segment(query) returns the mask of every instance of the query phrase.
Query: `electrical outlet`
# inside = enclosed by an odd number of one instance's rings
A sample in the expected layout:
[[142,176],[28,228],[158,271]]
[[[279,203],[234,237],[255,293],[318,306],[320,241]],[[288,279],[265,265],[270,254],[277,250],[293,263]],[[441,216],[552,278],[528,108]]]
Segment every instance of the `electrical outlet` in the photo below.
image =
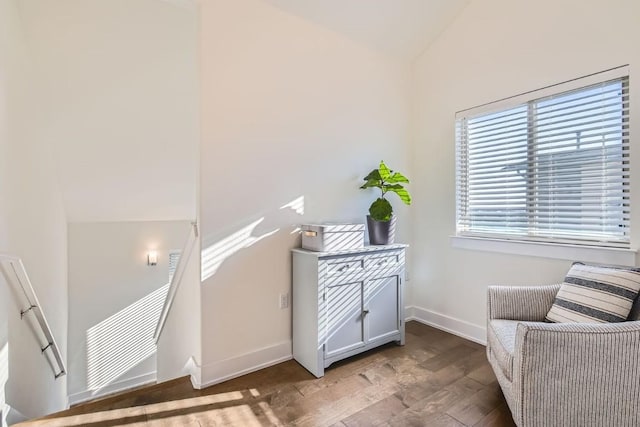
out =
[[284,293],[280,294],[279,303],[280,310],[281,309],[285,309],[289,307],[289,292]]

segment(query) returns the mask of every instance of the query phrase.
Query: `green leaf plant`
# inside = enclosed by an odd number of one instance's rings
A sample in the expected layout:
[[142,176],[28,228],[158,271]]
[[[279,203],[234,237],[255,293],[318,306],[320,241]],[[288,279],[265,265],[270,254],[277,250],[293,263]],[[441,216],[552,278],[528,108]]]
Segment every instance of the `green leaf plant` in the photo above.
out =
[[372,218],[377,221],[389,221],[393,213],[393,207],[385,197],[388,192],[392,192],[398,195],[402,201],[407,205],[411,205],[411,196],[401,183],[409,183],[409,179],[400,173],[392,171],[385,165],[384,161],[380,161],[379,168],[373,170],[364,178],[365,182],[360,188],[362,189],[373,188],[379,188],[382,194],[370,205],[369,213]]

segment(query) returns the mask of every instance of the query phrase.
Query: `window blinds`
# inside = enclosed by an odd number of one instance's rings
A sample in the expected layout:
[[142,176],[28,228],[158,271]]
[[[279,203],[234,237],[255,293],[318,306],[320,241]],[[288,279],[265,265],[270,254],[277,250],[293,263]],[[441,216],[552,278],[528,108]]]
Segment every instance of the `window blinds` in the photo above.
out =
[[580,80],[570,82],[574,88],[567,90],[565,86],[528,93],[513,100],[460,113],[456,116],[457,234],[462,235],[626,247],[630,245],[629,224],[630,211],[629,188],[629,74],[580,87]]
[[181,251],[177,250],[173,251],[169,251],[169,281],[170,283],[174,275],[181,255]]

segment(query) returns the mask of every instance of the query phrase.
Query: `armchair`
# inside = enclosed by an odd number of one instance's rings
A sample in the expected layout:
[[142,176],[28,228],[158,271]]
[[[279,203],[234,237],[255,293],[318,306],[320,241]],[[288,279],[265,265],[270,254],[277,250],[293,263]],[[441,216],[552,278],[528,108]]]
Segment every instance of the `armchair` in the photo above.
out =
[[545,323],[544,319],[552,304],[561,285],[544,286],[489,286],[488,291],[487,356],[505,396],[515,422],[519,427],[542,426],[620,426],[640,426],[640,297],[636,301],[627,322],[615,323]]

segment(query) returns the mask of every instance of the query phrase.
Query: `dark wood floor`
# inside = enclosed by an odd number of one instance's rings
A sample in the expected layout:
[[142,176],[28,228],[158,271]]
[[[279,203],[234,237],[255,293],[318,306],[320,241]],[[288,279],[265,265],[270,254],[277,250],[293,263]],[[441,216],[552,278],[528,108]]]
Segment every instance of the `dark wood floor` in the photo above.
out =
[[335,364],[327,370],[324,378],[316,379],[293,360],[202,390],[193,390],[187,377],[81,405],[43,419],[25,423],[21,426],[242,426],[269,426],[273,425],[350,427],[357,426],[515,426],[496,380],[486,360],[484,347],[452,335],[415,322],[406,324],[406,345],[402,347],[391,344]]

